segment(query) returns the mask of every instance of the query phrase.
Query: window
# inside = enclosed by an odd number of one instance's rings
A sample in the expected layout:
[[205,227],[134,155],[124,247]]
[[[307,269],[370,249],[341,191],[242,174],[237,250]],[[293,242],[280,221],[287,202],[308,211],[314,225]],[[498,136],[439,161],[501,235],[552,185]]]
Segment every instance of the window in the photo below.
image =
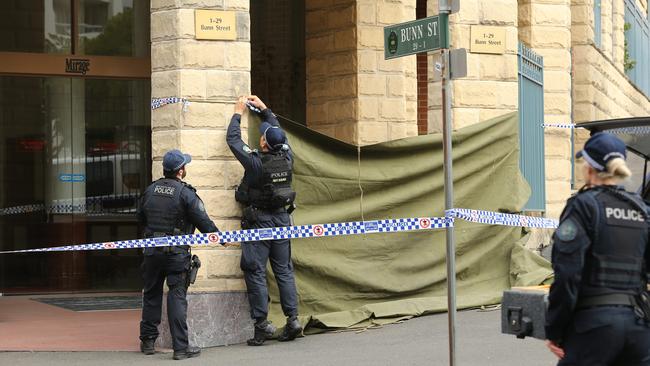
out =
[[650,62],[649,58],[650,38],[650,33],[647,15],[637,7],[635,0],[625,0],[625,21],[626,25],[625,38],[626,55],[624,61],[626,74],[635,85],[648,97],[650,97]]

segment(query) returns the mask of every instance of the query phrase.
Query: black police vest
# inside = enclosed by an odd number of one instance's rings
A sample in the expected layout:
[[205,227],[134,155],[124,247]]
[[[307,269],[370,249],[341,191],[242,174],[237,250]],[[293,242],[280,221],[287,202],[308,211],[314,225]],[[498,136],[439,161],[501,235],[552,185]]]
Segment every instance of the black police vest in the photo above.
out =
[[185,209],[181,203],[181,191],[188,187],[182,182],[175,179],[163,178],[154,182],[147,190],[148,197],[144,201],[142,209],[146,217],[147,223],[145,230],[145,236],[175,235],[190,234],[195,230],[191,224],[186,223],[184,219],[186,215]]
[[580,291],[580,295],[585,297],[619,293],[630,294],[636,294],[647,285],[646,273],[645,254],[648,244],[648,228],[645,215],[645,206],[639,199],[624,191],[603,187],[594,189],[593,195],[599,206],[596,223],[593,232],[592,244],[586,254],[585,263]]
[[247,205],[265,209],[275,209],[288,206],[294,202],[296,194],[291,188],[292,176],[292,164],[287,155],[285,151],[261,153],[262,169],[262,175],[260,181],[247,184],[245,178],[236,191],[236,200]]

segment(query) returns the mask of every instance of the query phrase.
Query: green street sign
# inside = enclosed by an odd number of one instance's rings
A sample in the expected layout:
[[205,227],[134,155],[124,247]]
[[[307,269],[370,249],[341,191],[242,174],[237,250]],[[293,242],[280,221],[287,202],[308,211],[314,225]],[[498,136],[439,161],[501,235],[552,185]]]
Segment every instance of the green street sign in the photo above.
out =
[[432,51],[444,48],[448,48],[448,14],[438,15],[413,21],[392,25],[384,28],[385,59],[390,59],[418,53]]

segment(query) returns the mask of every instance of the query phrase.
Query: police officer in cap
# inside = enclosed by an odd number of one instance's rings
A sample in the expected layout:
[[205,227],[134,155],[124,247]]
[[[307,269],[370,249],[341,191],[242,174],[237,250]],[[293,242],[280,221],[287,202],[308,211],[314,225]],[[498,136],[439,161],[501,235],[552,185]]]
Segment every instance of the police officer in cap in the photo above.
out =
[[[291,189],[293,154],[287,142],[286,136],[274,114],[257,96],[239,97],[227,133],[227,142],[232,152],[245,169],[244,177],[236,192],[236,200],[245,205],[241,228],[261,228],[282,227],[291,226],[288,208],[292,208],[296,193]],[[247,288],[252,317],[255,322],[253,339],[248,340],[248,345],[259,346],[277,330],[267,319],[269,297],[266,278],[266,266],[269,259],[280,293],[281,308],[288,321],[283,331],[278,337],[278,341],[292,341],[303,331],[298,318],[297,296],[292,263],[290,241],[286,239],[243,242],[241,264]],[[260,128],[260,151],[250,149],[242,140],[241,135],[240,122],[246,105],[259,112],[262,122]]]
[[[169,289],[167,299],[167,312],[174,350],[173,359],[178,360],[200,356],[200,348],[188,346],[187,312],[187,279],[191,258],[189,246],[166,246],[144,249],[144,261],[142,265],[144,282],[142,320],[140,326],[141,351],[147,355],[155,354],[154,343],[159,334],[157,327],[160,323],[163,289],[165,278]],[[202,232],[217,232],[218,228],[206,213],[203,203],[192,186],[182,181],[187,172],[186,166],[191,160],[191,156],[176,150],[171,150],[164,155],[163,162],[164,177],[154,182],[145,190],[138,209],[138,218],[143,225],[145,237],[162,237],[194,233],[196,227]]]
[[583,174],[586,184],[578,193],[569,199],[560,219],[560,224],[553,236],[552,260],[555,278],[550,290],[546,324],[547,347],[560,359],[558,365],[650,365],[650,311],[646,289],[648,279],[646,271],[650,262],[649,237],[649,212],[644,202],[637,194],[627,192],[619,183],[632,174],[626,164],[626,148],[624,143],[612,134],[596,133],[586,143],[583,150],[575,156],[584,158]]

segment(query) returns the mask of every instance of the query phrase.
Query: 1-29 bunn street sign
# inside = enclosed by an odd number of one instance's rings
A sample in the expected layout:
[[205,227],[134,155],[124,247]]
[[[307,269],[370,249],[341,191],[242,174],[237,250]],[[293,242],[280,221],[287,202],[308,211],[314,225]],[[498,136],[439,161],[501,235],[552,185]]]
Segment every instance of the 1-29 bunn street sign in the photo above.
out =
[[384,28],[385,59],[390,59],[418,53],[432,51],[444,48],[448,48],[448,14],[440,14],[438,15],[412,21],[388,26]]

